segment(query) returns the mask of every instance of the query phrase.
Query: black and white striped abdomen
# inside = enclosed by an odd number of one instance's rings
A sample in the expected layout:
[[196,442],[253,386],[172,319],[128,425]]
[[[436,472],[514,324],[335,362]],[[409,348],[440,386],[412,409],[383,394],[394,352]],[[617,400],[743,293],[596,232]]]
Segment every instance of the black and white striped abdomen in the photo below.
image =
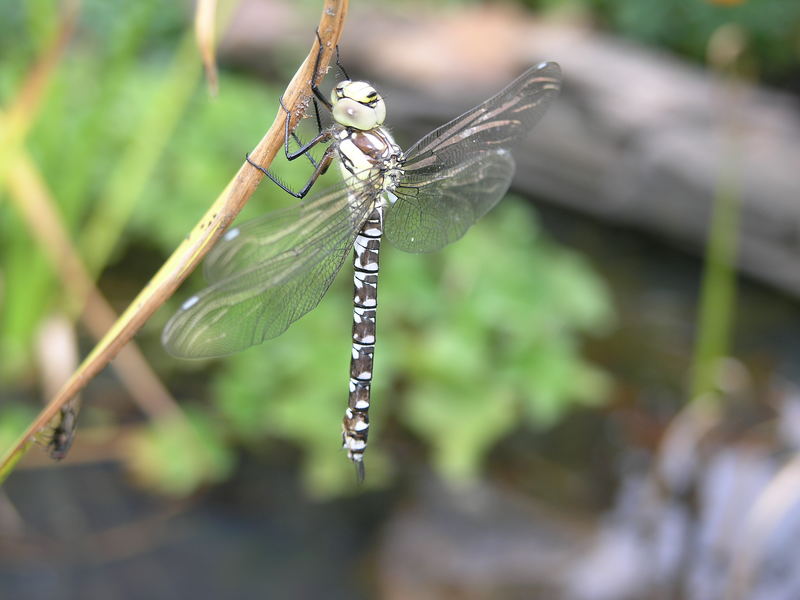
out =
[[349,398],[348,405],[343,422],[343,446],[348,452],[348,456],[357,466],[359,478],[363,478],[363,455],[367,445],[369,422],[370,390],[373,373],[373,364],[376,336],[377,289],[380,245],[383,226],[383,206],[378,202],[365,223],[354,244],[354,306],[352,336],[352,351],[350,369]]

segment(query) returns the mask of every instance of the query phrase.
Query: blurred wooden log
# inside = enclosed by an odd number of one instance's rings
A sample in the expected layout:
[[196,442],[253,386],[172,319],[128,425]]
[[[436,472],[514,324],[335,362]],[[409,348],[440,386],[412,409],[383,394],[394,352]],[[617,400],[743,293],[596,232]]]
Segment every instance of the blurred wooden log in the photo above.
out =
[[564,591],[581,556],[593,549],[595,526],[582,516],[566,510],[555,510],[542,503],[485,482],[449,486],[433,478],[421,479],[422,484],[411,490],[405,504],[393,513],[383,528],[376,558],[380,597],[389,600],[435,600],[443,598],[456,598],[464,600],[488,600],[502,598],[541,598],[567,600]]
[[[351,76],[373,80],[388,100],[389,122],[404,145],[489,96],[532,63],[547,59],[560,62],[566,78],[561,98],[519,151],[515,190],[537,199],[656,234],[698,253],[704,248],[711,206],[721,173],[726,169],[736,174],[743,201],[739,264],[745,274],[800,296],[800,117],[797,100],[777,91],[743,86],[733,95],[709,72],[653,50],[574,25],[545,23],[504,7],[476,7],[454,12],[416,12],[392,15],[370,6],[355,10],[348,23],[341,53]],[[223,48],[229,60],[240,62],[278,55],[267,43],[308,43],[304,27],[288,18],[285,9],[250,0]],[[282,18],[256,18],[272,10]]]

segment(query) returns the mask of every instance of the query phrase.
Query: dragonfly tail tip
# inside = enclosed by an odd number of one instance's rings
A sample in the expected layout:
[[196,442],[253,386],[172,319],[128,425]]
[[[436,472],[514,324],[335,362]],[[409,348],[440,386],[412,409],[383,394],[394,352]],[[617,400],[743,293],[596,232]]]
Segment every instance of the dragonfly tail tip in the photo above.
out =
[[363,484],[365,479],[365,468],[363,460],[355,460],[354,463],[356,474],[356,480],[359,485]]

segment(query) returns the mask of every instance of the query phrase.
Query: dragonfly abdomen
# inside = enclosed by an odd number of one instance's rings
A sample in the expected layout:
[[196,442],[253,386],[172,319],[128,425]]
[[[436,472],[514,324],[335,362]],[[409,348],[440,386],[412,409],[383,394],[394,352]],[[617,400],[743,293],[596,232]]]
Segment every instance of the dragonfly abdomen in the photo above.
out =
[[377,202],[354,242],[354,306],[352,336],[352,349],[350,369],[349,399],[343,422],[343,446],[348,452],[348,458],[356,464],[359,479],[363,479],[363,455],[366,450],[369,426],[370,391],[373,372],[373,365],[376,334],[377,289],[379,265],[379,255],[383,224],[383,207]]

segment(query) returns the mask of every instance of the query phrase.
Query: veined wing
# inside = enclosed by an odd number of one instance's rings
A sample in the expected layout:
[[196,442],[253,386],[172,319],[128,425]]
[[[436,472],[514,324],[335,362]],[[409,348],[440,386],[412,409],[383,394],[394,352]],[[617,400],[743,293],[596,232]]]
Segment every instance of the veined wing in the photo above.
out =
[[422,138],[407,151],[403,168],[406,172],[426,174],[453,166],[474,155],[498,148],[511,149],[541,118],[560,90],[561,69],[555,62],[545,62],[529,69],[496,95]]
[[204,272],[212,285],[187,300],[165,326],[162,341],[167,351],[178,357],[201,358],[230,354],[279,335],[293,322],[317,306],[340,269],[378,194],[373,182],[369,181],[350,189],[343,183],[303,203],[267,214],[230,230],[209,254]]
[[389,211],[385,223],[385,234],[394,245],[407,252],[431,252],[457,240],[505,195],[513,176],[515,164],[509,150],[497,149],[472,156],[463,162],[441,170],[434,175],[423,176],[411,173],[404,176],[400,184],[394,191],[397,199]]
[[328,238],[335,239],[337,231],[358,229],[363,223],[371,190],[377,184],[373,181],[364,183],[353,189],[349,188],[342,182],[319,193],[304,201],[283,209],[270,212],[230,228],[209,253],[204,262],[203,273],[209,283],[214,283],[251,269],[254,265],[271,260],[288,251],[296,251],[302,248],[316,248]]
[[396,194],[398,198],[386,217],[385,234],[393,244],[409,252],[432,252],[460,238],[472,224],[497,203],[506,192],[513,172],[513,160],[508,152],[540,119],[560,91],[561,73],[558,64],[549,62],[531,68],[495,96],[424,137],[409,149],[402,167],[403,173]]

